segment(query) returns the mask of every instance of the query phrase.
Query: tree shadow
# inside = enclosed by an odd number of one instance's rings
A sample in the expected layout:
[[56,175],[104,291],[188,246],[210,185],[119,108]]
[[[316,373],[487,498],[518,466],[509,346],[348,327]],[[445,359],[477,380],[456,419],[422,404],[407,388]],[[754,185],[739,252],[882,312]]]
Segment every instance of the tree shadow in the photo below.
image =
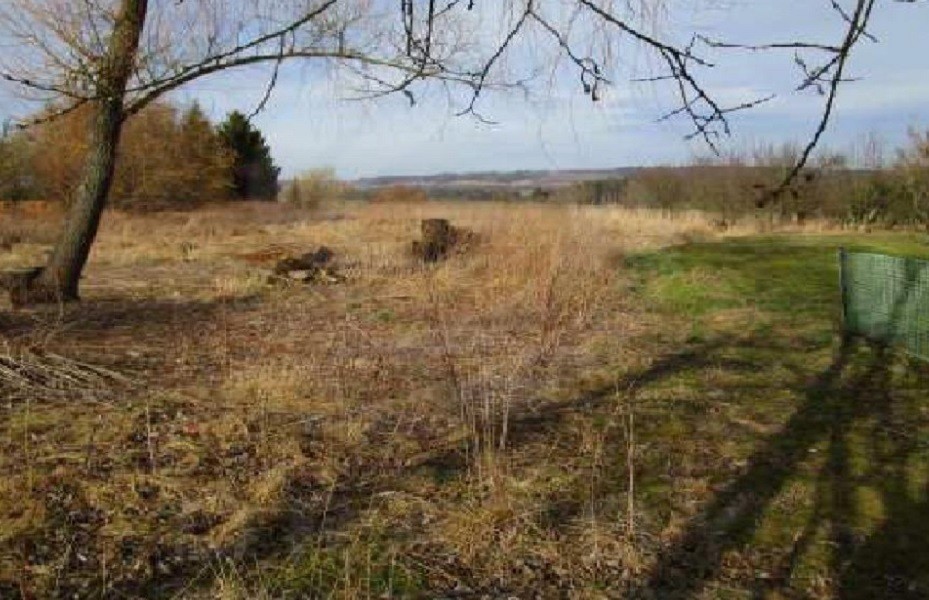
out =
[[[301,552],[318,546],[333,535],[337,537],[362,520],[372,506],[373,499],[403,488],[405,479],[428,473],[437,474],[450,481],[467,475],[472,466],[467,451],[460,442],[451,441],[444,446],[393,467],[375,460],[343,475],[335,486],[319,481],[311,471],[295,470],[287,478],[278,505],[270,507],[245,527],[247,533],[212,551],[208,558],[182,565],[168,575],[152,572],[151,576],[125,582],[111,591],[124,596],[176,597],[178,593],[209,590],[218,573],[234,564],[236,571],[245,573],[258,564],[282,564]],[[507,451],[516,451],[526,445],[557,433],[573,416],[611,407],[615,403],[617,384],[611,383],[579,396],[527,410],[511,417]],[[720,348],[725,345],[723,341],[703,347],[690,348],[655,361],[645,369],[630,374],[618,384],[621,389],[633,384],[645,385],[659,381],[696,365],[708,366],[711,354],[707,348]],[[319,582],[300,593],[315,597],[324,586]],[[472,583],[465,564],[455,574],[461,581]],[[739,361],[732,361],[729,367],[739,369],[751,367]],[[167,555],[180,551],[166,548]],[[446,565],[453,572],[457,567]]]
[[[759,599],[769,592],[788,589],[802,565],[803,557],[825,527],[831,549],[829,569],[842,598],[880,597],[892,592],[896,597],[920,597],[919,577],[929,571],[929,559],[919,547],[929,534],[923,518],[927,511],[926,489],[915,494],[907,463],[920,448],[916,433],[902,437],[893,435],[918,407],[913,401],[902,402],[890,391],[893,361],[890,351],[880,346],[849,341],[838,348],[830,365],[804,386],[803,401],[778,434],[771,435],[749,459],[742,473],[722,489],[671,544],[659,552],[652,568],[638,581],[624,587],[628,597],[686,598],[696,596],[723,573],[726,554],[750,545],[769,508],[810,455],[811,449],[827,444],[826,457],[816,479],[815,506],[802,534],[779,554],[769,576],[743,584]],[[298,550],[316,545],[329,533],[342,531],[363,519],[374,498],[402,487],[402,479],[424,470],[440,470],[450,478],[462,476],[470,466],[465,452],[459,444],[451,444],[393,469],[372,462],[330,488],[299,470],[291,474],[285,486],[284,502],[249,527],[255,533],[215,551],[212,560],[218,565],[230,561],[244,571],[255,564],[291,559]],[[757,363],[718,356],[734,348],[782,350],[766,340],[724,337],[664,357],[616,382],[571,399],[512,416],[509,451],[558,434],[573,417],[615,408],[617,389],[642,388],[666,381],[685,372],[723,366],[732,372],[758,369]],[[220,567],[205,570],[202,564],[192,564],[186,571],[129,582],[118,593],[170,598],[180,590],[208,589]],[[886,519],[872,532],[855,529],[857,479],[864,478],[882,494]],[[860,440],[849,441],[849,435],[867,421],[868,451],[876,454],[872,471],[862,474],[852,468],[850,455],[860,451]],[[564,521],[583,510],[581,505],[556,506],[559,520]],[[464,571],[455,574],[466,582],[470,575]]]
[[234,310],[240,310],[255,306],[257,297],[222,297],[205,300],[175,299],[127,299],[123,297],[102,297],[85,300],[79,303],[70,303],[10,311],[0,311],[0,331],[8,335],[25,335],[39,328],[49,329],[56,328],[64,332],[72,332],[89,336],[104,334],[110,331],[135,328],[149,328],[154,330],[169,325],[177,324],[183,326],[206,321],[213,317],[220,308],[224,307]]
[[[235,322],[234,317],[256,308],[259,303],[255,297],[215,298],[201,300],[179,299],[131,299],[117,297],[91,299],[77,303],[0,313],[0,338],[12,345],[49,350],[101,366],[138,374],[171,360],[181,348],[191,356],[188,366],[210,368],[209,352],[217,331]],[[224,336],[224,339],[236,340],[234,336]]]
[[[324,485],[299,471],[292,473],[285,486],[285,502],[251,525],[251,529],[259,534],[244,537],[219,550],[218,555],[246,570],[251,565],[288,560],[301,548],[312,547],[331,534],[345,531],[362,520],[372,506],[372,499],[403,488],[405,479],[427,472],[447,480],[454,480],[467,475],[473,467],[467,451],[460,442],[453,441],[394,469],[375,463],[363,465],[361,469],[342,479],[337,486],[327,489]],[[577,396],[523,410],[510,416],[507,452],[515,452],[535,442],[548,441],[563,434],[569,421],[577,416],[614,410],[617,400],[617,391],[654,384],[689,370],[723,366],[731,370],[748,371],[757,368],[753,362],[732,358],[721,358],[713,354],[739,343],[729,338],[720,339],[661,357],[642,369],[627,374],[620,379]],[[498,593],[500,589],[481,589],[479,583],[472,581],[468,565],[442,565],[473,590],[476,595]],[[156,578],[128,591],[148,594],[173,592],[179,579],[161,580]],[[571,512],[583,510],[580,506],[564,506],[557,512],[560,519],[570,519]],[[213,573],[201,573],[198,585],[209,586]]]
[[[687,598],[700,596],[708,586],[727,576],[727,558],[733,553],[749,551],[770,509],[814,453],[825,446],[825,457],[815,478],[812,509],[803,529],[790,546],[765,561],[764,571],[736,577],[757,599],[792,590],[796,584],[805,584],[804,557],[826,546],[827,559],[817,566],[818,575],[839,598],[923,598],[929,595],[929,555],[923,546],[929,537],[929,478],[925,473],[929,459],[924,436],[925,366],[911,363],[900,367],[904,359],[881,342],[845,337],[834,353],[832,363],[803,388],[802,402],[779,432],[770,436],[749,458],[744,472],[721,490],[659,555],[645,578],[627,589],[629,597]],[[893,331],[913,290],[915,275],[910,271],[887,317]]]

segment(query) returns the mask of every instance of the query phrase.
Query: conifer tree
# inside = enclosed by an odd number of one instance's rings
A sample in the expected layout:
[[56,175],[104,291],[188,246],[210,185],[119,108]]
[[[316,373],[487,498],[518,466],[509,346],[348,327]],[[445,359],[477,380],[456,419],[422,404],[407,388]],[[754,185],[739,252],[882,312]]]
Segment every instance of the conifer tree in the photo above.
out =
[[240,111],[233,111],[219,127],[218,132],[226,147],[233,154],[233,190],[235,195],[242,199],[274,199],[278,192],[278,180],[280,169],[274,165],[269,148],[263,136]]

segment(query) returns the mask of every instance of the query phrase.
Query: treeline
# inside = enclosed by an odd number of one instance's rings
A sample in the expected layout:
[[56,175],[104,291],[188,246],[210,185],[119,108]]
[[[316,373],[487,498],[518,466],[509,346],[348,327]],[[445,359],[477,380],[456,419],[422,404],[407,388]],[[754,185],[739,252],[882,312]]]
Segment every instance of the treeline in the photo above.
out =
[[[215,126],[197,103],[183,109],[171,103],[163,102],[150,105],[127,122],[120,145],[110,202],[119,208],[139,210],[191,207],[207,202],[234,199],[271,199],[277,196],[279,170],[273,163],[269,148],[262,135],[242,113],[233,112],[221,123]],[[39,200],[67,203],[76,189],[87,154],[90,111],[85,107],[43,123],[41,113],[36,120],[41,123],[17,132],[6,126],[0,138],[0,200],[12,201]]]
[[[772,204],[761,202],[763,195],[781,182],[797,160],[799,149],[791,146],[761,147],[752,151],[728,156],[696,159],[688,166],[643,168],[626,179],[585,182],[559,194],[562,199],[585,203],[616,203],[628,206],[680,210],[694,209],[712,211],[729,222],[748,217],[764,216],[779,220],[802,221],[811,218],[823,218],[851,225],[870,225],[884,227],[913,227],[929,229],[929,133],[912,131],[907,145],[892,152],[889,158],[878,140],[870,138],[849,153],[824,153],[804,170],[787,192]],[[759,211],[758,204],[765,204],[764,211]]]

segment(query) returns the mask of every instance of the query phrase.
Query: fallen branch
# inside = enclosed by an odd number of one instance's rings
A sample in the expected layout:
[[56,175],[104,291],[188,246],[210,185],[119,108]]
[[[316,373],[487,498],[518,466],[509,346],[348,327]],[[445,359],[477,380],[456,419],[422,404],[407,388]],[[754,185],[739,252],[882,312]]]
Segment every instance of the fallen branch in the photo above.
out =
[[13,350],[8,343],[4,347],[0,352],[0,397],[8,401],[42,398],[47,399],[101,398],[109,395],[116,390],[132,385],[133,380],[115,371],[49,352],[32,349]]

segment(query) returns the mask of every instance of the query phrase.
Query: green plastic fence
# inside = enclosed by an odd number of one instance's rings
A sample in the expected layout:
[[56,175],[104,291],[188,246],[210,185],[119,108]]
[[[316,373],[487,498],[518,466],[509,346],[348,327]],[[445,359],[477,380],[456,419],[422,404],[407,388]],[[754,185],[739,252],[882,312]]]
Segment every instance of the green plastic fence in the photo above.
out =
[[907,352],[929,361],[929,262],[922,260],[868,253],[839,251],[844,326],[847,333],[863,336],[876,341],[901,345]]

